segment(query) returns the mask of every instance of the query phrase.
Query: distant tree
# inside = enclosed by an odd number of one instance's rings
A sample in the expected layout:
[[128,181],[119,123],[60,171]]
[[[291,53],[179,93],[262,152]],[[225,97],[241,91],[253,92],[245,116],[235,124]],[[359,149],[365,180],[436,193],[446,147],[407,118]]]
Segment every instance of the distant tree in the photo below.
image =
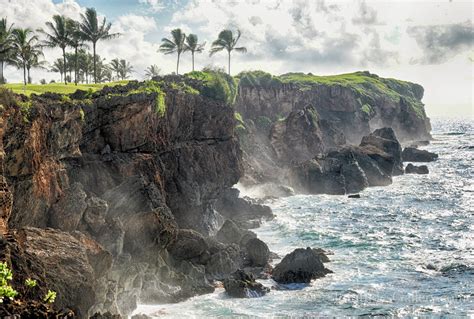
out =
[[241,36],[240,30],[237,30],[237,35],[234,37],[232,30],[223,30],[218,34],[218,39],[213,42],[210,53],[211,56],[216,53],[225,50],[228,52],[228,73],[230,76],[231,53],[234,50],[241,53],[246,53],[247,49],[244,47],[236,47],[237,44]]
[[110,33],[111,23],[107,23],[105,17],[100,23],[95,8],[87,8],[85,15],[81,14],[82,20],[80,27],[82,36],[82,40],[83,39],[92,43],[93,49],[93,63],[94,81],[96,84],[98,80],[97,75],[97,63],[96,46],[98,41],[112,39],[121,35],[118,33]]
[[83,80],[87,83],[89,83],[89,77],[90,75],[93,71],[93,56],[89,53],[82,49],[78,51],[78,57],[79,71],[81,76],[83,76]]
[[193,34],[189,34],[186,38],[186,41],[185,46],[186,50],[191,52],[192,58],[192,71],[194,71],[194,57],[195,53],[200,53],[204,50],[205,42],[200,44],[198,43],[198,39],[197,35]]
[[32,68],[45,68],[46,64],[46,62],[41,60],[43,56],[42,47],[37,47],[39,48],[31,48],[27,56],[26,64],[28,83],[32,83],[32,80],[30,72]]
[[110,62],[110,68],[112,72],[115,72],[117,80],[118,79],[120,78],[121,66],[120,60],[117,57]]
[[64,63],[63,59],[59,58],[53,63],[53,64],[50,69],[51,72],[55,72],[60,73],[60,82],[63,82],[63,75],[65,72]]
[[45,85],[47,82],[44,78],[40,80],[40,84]]
[[[49,33],[41,29],[39,31],[46,36],[46,40],[44,42],[45,46],[53,48],[57,47],[61,48],[63,56],[64,65],[67,65],[66,58],[66,47],[71,44],[71,31],[68,27],[68,20],[65,16],[59,15],[53,15],[53,22],[46,22],[46,25],[48,28]],[[65,77],[65,84],[67,84],[67,81]]]
[[124,80],[128,78],[129,76],[133,71],[133,66],[127,61],[123,59],[121,59],[120,62],[120,74],[121,80]]
[[0,19],[0,84],[7,82],[4,77],[3,71],[5,65],[13,62],[12,59],[13,39],[12,34],[13,24],[8,25],[7,18],[2,18],[4,19]]
[[148,69],[145,70],[145,74],[148,78],[152,79],[151,78],[158,76],[161,71],[159,67],[156,65],[152,65],[146,68]]
[[176,74],[179,74],[179,64],[181,55],[186,49],[185,43],[186,37],[185,33],[183,33],[181,29],[178,28],[171,31],[172,39],[164,38],[162,39],[162,43],[160,46],[159,51],[165,54],[170,54],[177,53],[177,57]]
[[70,34],[70,46],[75,49],[74,50],[74,75],[75,73],[74,81],[76,86],[78,84],[79,62],[78,50],[81,48],[84,48],[88,46],[84,44],[83,36],[81,32],[81,28],[80,23],[71,19],[69,19],[67,23],[67,26],[69,30]]
[[14,29],[12,33],[13,39],[13,44],[14,60],[15,64],[19,69],[23,68],[23,76],[25,86],[27,83],[27,67],[30,66],[31,67],[34,63],[34,56],[38,56],[42,55],[42,47],[39,43],[38,37],[34,34],[32,30],[28,28],[24,29]]

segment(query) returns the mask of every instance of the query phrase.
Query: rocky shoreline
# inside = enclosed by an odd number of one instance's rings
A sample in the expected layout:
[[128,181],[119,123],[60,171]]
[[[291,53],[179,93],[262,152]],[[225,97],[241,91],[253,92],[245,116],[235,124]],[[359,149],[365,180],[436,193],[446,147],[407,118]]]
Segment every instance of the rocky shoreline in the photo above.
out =
[[[259,227],[261,220],[274,218],[271,210],[263,201],[239,196],[239,191],[233,187],[238,181],[249,187],[265,184],[267,197],[306,193],[350,194],[359,192],[366,187],[388,185],[394,176],[404,173],[402,161],[417,156],[435,158],[431,155],[402,148],[397,136],[401,129],[410,125],[403,122],[420,123],[414,134],[404,130],[404,138],[429,139],[428,118],[406,120],[410,112],[383,113],[387,109],[402,108],[408,103],[382,105],[372,116],[392,123],[395,129],[384,127],[371,132],[368,119],[346,125],[337,115],[347,118],[349,111],[329,110],[347,102],[352,93],[338,87],[331,89],[317,87],[305,93],[295,85],[283,85],[270,94],[267,88],[249,88],[241,83],[234,108],[218,98],[201,94],[203,83],[186,77],[167,76],[155,79],[160,85],[159,90],[146,83],[135,82],[93,93],[80,91],[67,97],[50,93],[28,98],[1,91],[0,98],[0,228],[2,249],[0,259],[10,265],[14,274],[12,285],[20,291],[25,278],[36,278],[43,290],[51,289],[57,292],[55,308],[73,311],[77,317],[88,317],[98,313],[126,316],[132,313],[139,302],[153,304],[181,301],[195,295],[213,292],[216,281],[222,281],[231,296],[254,297],[269,292],[254,279],[272,277],[277,283],[308,282],[331,272],[323,265],[329,260],[323,251],[311,248],[298,250],[287,256],[273,269],[270,263],[276,257],[251,229]],[[259,113],[252,114],[253,110],[267,114],[282,114],[283,119],[258,124]],[[235,132],[235,112],[244,111],[244,133]],[[422,88],[414,85],[410,96],[421,100]],[[360,127],[349,139],[347,127]],[[272,106],[279,110],[264,109],[262,105]],[[359,139],[355,145],[347,142]],[[357,108],[356,118],[362,116]]]

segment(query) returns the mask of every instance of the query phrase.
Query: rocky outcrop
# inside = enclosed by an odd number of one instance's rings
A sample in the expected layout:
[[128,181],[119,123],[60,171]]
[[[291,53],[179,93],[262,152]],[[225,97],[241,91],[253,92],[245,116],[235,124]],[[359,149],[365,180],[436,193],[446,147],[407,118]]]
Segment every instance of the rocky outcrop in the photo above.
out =
[[410,163],[406,166],[405,171],[405,173],[408,174],[429,174],[429,170],[427,166],[425,165],[416,166]]
[[385,186],[391,184],[393,175],[398,175],[404,172],[401,160],[401,147],[393,132],[390,128],[383,128],[375,131],[362,139],[360,146],[347,146],[292,167],[289,170],[289,183],[301,192],[315,194],[346,194],[357,193],[369,186]]
[[285,256],[281,262],[277,265],[275,267],[273,271],[272,278],[278,283],[284,284],[297,283],[309,283],[311,280],[323,277],[327,274],[332,272],[323,265],[322,253],[317,250],[308,247],[307,249],[300,248]]
[[406,147],[403,151],[402,154],[402,158],[404,162],[430,162],[434,161],[438,158],[438,154],[433,153],[425,150],[421,150],[414,148],[410,147]]
[[236,104],[236,110],[246,119],[256,120],[259,116],[275,120],[279,117],[286,117],[291,111],[304,109],[307,105],[313,105],[319,114],[321,119],[334,123],[342,129],[348,142],[358,144],[361,138],[377,128],[384,127],[392,127],[401,141],[420,140],[430,140],[430,122],[426,115],[421,101],[424,93],[423,87],[417,84],[393,79],[386,79],[367,72],[361,72],[325,77],[314,76],[310,74],[292,73],[276,77],[266,74],[274,80],[270,81],[247,80],[261,75],[249,73],[242,73]]
[[232,297],[239,298],[252,298],[264,296],[266,294],[271,290],[256,281],[252,274],[247,273],[241,270],[237,270],[233,275],[224,280],[224,287],[228,295]]
[[[215,204],[222,192],[236,183],[242,174],[241,155],[234,133],[234,118],[232,108],[220,101],[197,94],[201,84],[178,77],[163,78],[159,89],[135,82],[94,93],[79,92],[68,98],[53,94],[25,98],[15,97],[1,109],[0,194],[1,206],[0,230],[13,234],[26,252],[25,260],[37,260],[40,275],[47,268],[46,275],[58,293],[58,298],[84,316],[98,312],[127,315],[131,313],[138,302],[149,303],[171,302],[214,290],[209,280],[223,278],[242,266],[241,246],[209,242],[207,237],[216,233],[224,219],[215,209]],[[14,267],[16,273],[30,273]],[[28,107],[20,108],[17,103],[27,103]],[[35,254],[50,256],[36,259]],[[56,230],[42,230],[49,226]],[[58,273],[61,266],[65,273]],[[48,251],[40,250],[43,245]]]

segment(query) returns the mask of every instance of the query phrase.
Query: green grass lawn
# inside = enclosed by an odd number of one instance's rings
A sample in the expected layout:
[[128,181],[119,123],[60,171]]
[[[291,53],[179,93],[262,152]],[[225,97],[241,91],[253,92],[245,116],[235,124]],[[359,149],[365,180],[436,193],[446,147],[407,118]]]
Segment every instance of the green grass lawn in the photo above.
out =
[[21,83],[13,83],[4,85],[0,85],[0,87],[5,87],[12,90],[15,93],[19,94],[23,94],[29,96],[34,93],[35,94],[41,94],[47,92],[66,94],[74,93],[78,89],[88,91],[90,88],[93,92],[101,89],[105,86],[109,86],[124,85],[130,81],[126,80],[124,81],[119,81],[106,83],[92,84],[78,84],[77,86],[72,83],[68,83],[66,86],[64,83],[52,83],[43,85],[39,84],[29,84],[26,86]]

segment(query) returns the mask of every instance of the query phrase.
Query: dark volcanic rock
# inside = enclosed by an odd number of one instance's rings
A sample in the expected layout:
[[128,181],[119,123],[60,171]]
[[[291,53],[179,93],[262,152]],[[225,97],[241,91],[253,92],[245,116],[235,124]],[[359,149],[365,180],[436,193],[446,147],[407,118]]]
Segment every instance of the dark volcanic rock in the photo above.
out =
[[270,289],[255,281],[255,279],[252,274],[247,273],[241,270],[238,270],[228,278],[224,279],[224,287],[228,295],[232,297],[239,298],[250,298],[259,297],[263,296],[270,291]]
[[309,247],[305,249],[300,248],[285,256],[279,264],[275,266],[272,276],[275,281],[282,284],[297,283],[308,283],[312,280],[318,278],[323,277],[331,271],[324,267],[322,258],[319,254]]
[[208,245],[203,235],[193,230],[187,229],[180,229],[177,233],[176,239],[172,245],[167,249],[173,257],[178,260],[187,260],[197,258],[201,256],[208,248]]
[[265,266],[268,262],[270,254],[270,251],[266,243],[257,238],[252,238],[247,242],[245,246],[249,262],[250,262],[250,266],[257,267],[261,267]]
[[387,127],[376,130],[367,136],[363,137],[360,146],[363,147],[369,145],[373,146],[384,152],[392,157],[393,166],[391,172],[387,172],[390,176],[395,175],[399,175],[403,174],[402,155],[402,149],[393,129]]
[[351,194],[353,195],[349,195],[348,198],[361,198],[360,194]]
[[406,147],[403,151],[402,153],[402,157],[403,161],[408,162],[429,162],[434,161],[438,159],[438,155],[434,153],[425,150],[421,150],[414,148],[410,147]]
[[429,174],[429,170],[427,166],[426,165],[416,166],[410,163],[406,166],[405,171],[405,173],[408,174]]
[[[247,197],[243,198],[238,196],[240,193],[238,189],[230,188],[222,193],[220,198],[216,203],[216,208],[218,212],[228,219],[232,220],[235,223],[242,228],[250,228],[249,226],[254,222],[258,223],[263,218],[269,219],[274,217],[270,207],[259,204],[252,199]],[[238,242],[237,240],[232,242]]]
[[216,239],[225,244],[233,244],[231,243],[239,244],[242,238],[243,234],[243,230],[236,225],[232,220],[226,220],[221,228],[216,235]]

